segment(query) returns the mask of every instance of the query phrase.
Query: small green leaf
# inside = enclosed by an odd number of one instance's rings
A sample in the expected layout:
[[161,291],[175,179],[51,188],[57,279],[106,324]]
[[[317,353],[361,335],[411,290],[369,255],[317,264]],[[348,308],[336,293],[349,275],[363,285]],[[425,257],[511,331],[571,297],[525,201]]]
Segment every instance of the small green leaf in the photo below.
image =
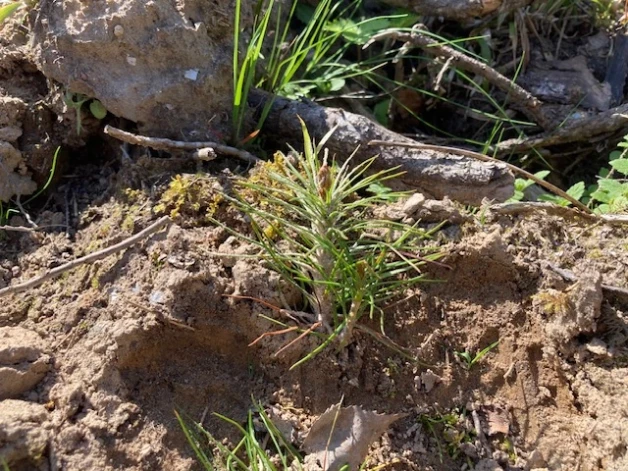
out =
[[330,86],[329,87],[329,91],[332,92],[341,90],[345,85],[345,79],[341,78],[332,78],[329,82]]
[[463,360],[466,364],[470,365],[472,361],[470,354],[466,351],[462,352],[454,352],[456,356],[457,356]]
[[600,190],[598,187],[598,189],[592,192],[591,195],[591,199],[602,203],[608,203],[612,200],[611,199],[606,191]]
[[20,6],[21,2],[14,2],[9,4],[8,4],[0,8],[0,23],[2,23]]
[[543,194],[538,197],[538,201],[550,202],[557,205],[564,207],[568,206],[570,203],[568,200],[560,196],[551,194]]
[[579,201],[583,196],[585,192],[585,183],[582,181],[575,184],[569,188],[566,192],[568,195],[575,199]]
[[103,104],[98,100],[95,99],[90,102],[89,108],[91,113],[95,118],[100,120],[104,118],[107,114],[107,110]]
[[374,115],[379,124],[382,124],[383,126],[387,126],[389,121],[388,115],[388,111],[390,106],[391,99],[387,99],[377,103],[374,107]]
[[609,161],[612,161],[621,158],[622,152],[617,150],[615,151],[610,152],[609,157]]
[[609,162],[611,166],[612,167],[618,172],[625,176],[628,175],[628,159],[624,159],[623,158],[619,159],[613,160]]
[[524,191],[529,187],[533,185],[535,181],[528,179],[523,179],[519,178],[515,180],[515,188],[523,192]]
[[602,204],[596,208],[595,213],[600,214],[606,214],[611,213],[611,209],[610,205],[606,204]]
[[523,192],[517,189],[516,188],[513,195],[508,201],[512,202],[513,201],[522,201],[522,200],[524,196]]
[[614,213],[625,213],[628,208],[628,199],[626,196],[622,195],[612,201],[611,206],[613,214]]
[[609,197],[613,199],[621,195],[625,192],[627,188],[624,184],[619,181],[611,179],[602,179],[598,181],[599,190],[608,193]]
[[536,177],[543,180],[550,174],[550,171],[548,170],[542,170],[544,171],[540,171],[534,174],[535,176]]

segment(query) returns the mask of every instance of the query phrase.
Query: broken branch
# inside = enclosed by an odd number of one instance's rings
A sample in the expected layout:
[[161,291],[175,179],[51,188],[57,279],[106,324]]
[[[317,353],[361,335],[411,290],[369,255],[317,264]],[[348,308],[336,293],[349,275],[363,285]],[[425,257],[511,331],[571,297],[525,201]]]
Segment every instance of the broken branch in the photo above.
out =
[[439,150],[450,153],[473,158],[486,162],[491,162],[500,163],[504,165],[512,171],[526,177],[531,180],[555,194],[564,198],[580,210],[586,213],[593,213],[589,208],[559,188],[551,184],[520,168],[506,162],[503,162],[483,154],[469,150],[433,145],[417,143],[404,143],[377,141],[370,141],[367,145],[386,146],[395,146],[434,150]]
[[175,141],[170,139],[142,136],[138,135],[107,125],[104,129],[105,133],[121,141],[136,145],[152,148],[156,150],[175,151],[197,151],[196,157],[201,160],[211,160],[210,154],[212,150],[218,153],[235,157],[252,164],[259,162],[258,158],[246,151],[222,144],[208,141]]
[[450,59],[454,65],[462,69],[480,76],[505,92],[516,102],[523,113],[544,129],[552,128],[552,122],[545,114],[542,108],[543,103],[527,91],[510,79],[493,69],[489,65],[471,57],[451,47],[443,45],[423,32],[427,30],[424,25],[416,25],[410,33],[393,30],[384,31],[373,36],[362,48],[366,48],[374,42],[386,39],[393,39],[405,42],[419,47],[432,56],[444,56]]
[[565,125],[551,132],[542,135],[527,139],[515,139],[502,142],[494,147],[500,155],[507,154],[514,152],[521,153],[535,148],[537,149],[555,145],[577,142],[588,141],[597,136],[607,133],[613,133],[628,125],[628,103],[606,111],[580,118],[568,120]]
[[135,235],[126,239],[119,243],[112,246],[77,259],[48,271],[42,275],[33,278],[23,283],[0,289],[0,297],[10,294],[22,292],[41,285],[46,281],[55,278],[63,273],[83,264],[91,263],[123,250],[135,244],[156,232],[171,221],[168,216],[165,216]]
[[417,190],[438,199],[447,196],[464,204],[479,205],[485,197],[498,202],[507,200],[514,193],[514,177],[508,168],[500,162],[483,162],[454,153],[427,149],[398,148],[382,145],[370,147],[363,144],[370,141],[392,141],[417,145],[416,141],[389,130],[365,117],[336,108],[326,108],[312,102],[295,101],[273,96],[257,89],[249,94],[248,104],[256,109],[258,119],[266,103],[273,101],[262,131],[267,137],[277,140],[277,144],[282,146],[288,143],[297,149],[302,145],[300,119],[304,121],[312,138],[319,142],[334,127],[335,131],[325,143],[333,156],[341,162],[352,156],[352,164],[356,165],[378,155],[371,168],[375,171],[386,169],[397,168],[401,174],[388,182],[396,189]]

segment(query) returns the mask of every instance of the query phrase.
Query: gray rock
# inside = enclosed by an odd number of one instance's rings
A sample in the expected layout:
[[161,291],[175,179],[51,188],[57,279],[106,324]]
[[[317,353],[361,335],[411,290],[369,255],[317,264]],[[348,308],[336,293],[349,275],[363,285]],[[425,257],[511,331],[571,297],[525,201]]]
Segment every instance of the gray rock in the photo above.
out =
[[[99,99],[110,113],[137,122],[142,133],[167,137],[199,140],[216,139],[229,128],[232,96],[232,67],[234,3],[229,0],[206,1],[202,0],[126,0],[99,2],[45,0],[41,3],[34,31],[35,52],[39,67],[46,76],[61,83],[70,91]],[[254,1],[243,0],[241,28],[251,26]]]

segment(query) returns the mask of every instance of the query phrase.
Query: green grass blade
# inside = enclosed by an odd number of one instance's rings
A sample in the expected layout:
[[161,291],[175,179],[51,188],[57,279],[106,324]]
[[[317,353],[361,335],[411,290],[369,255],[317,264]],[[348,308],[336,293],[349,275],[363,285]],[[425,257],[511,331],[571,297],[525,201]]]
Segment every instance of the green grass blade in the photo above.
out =
[[13,13],[18,9],[21,4],[19,1],[17,2],[10,3],[4,6],[0,7],[0,24],[1,24]]
[[176,410],[174,412],[178,422],[187,440],[194,452],[197,458],[206,471],[213,471],[214,467],[210,459],[201,448],[199,445],[196,434],[192,432],[185,421]]

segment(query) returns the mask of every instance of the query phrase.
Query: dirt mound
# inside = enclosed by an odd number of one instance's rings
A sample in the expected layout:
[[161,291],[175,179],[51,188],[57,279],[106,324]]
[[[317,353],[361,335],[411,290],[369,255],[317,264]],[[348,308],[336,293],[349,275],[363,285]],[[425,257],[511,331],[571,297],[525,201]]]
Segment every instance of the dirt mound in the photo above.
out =
[[[184,220],[123,253],[78,268],[31,291],[6,299],[0,308],[0,329],[11,334],[11,348],[3,348],[1,372],[29,379],[0,404],[0,421],[8,424],[0,438],[0,451],[14,470],[48,469],[49,462],[62,469],[193,469],[195,463],[174,414],[175,408],[219,437],[236,438],[235,430],[211,414],[215,411],[243,421],[254,397],[269,406],[300,442],[314,420],[344,395],[346,404],[390,414],[407,414],[370,450],[369,464],[393,463],[391,469],[458,469],[467,462],[479,469],[625,470],[628,438],[623,421],[628,413],[625,391],[628,379],[626,299],[604,286],[625,287],[625,230],[543,215],[509,217],[490,214],[444,228],[437,236],[447,254],[440,265],[428,265],[431,277],[445,282],[421,284],[419,290],[387,310],[386,333],[394,342],[414,352],[425,366],[415,364],[364,333],[342,353],[331,349],[292,372],[287,368],[313,345],[306,339],[276,358],[278,347],[297,335],[267,336],[250,349],[245,346],[274,326],[259,315],[273,316],[277,313],[259,303],[226,296],[231,294],[257,297],[278,305],[299,299],[278,277],[255,261],[220,255],[251,251],[216,227],[189,227]],[[61,232],[12,234],[0,241],[5,282],[28,278],[62,261],[113,244],[150,223],[155,200],[138,190],[122,190],[103,181],[91,190],[104,202],[95,205],[85,198],[74,243]],[[475,365],[466,365],[454,352],[475,353],[498,340],[499,344]],[[578,282],[568,282],[549,265],[571,270]],[[121,185],[133,173],[124,168],[117,180]]]

